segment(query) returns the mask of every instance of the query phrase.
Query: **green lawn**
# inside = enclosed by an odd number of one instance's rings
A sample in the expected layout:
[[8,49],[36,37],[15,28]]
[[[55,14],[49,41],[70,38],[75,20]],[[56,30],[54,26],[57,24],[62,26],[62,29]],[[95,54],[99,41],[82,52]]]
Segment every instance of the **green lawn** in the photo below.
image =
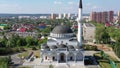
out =
[[38,51],[34,51],[34,56],[37,56],[35,57],[40,58],[40,50],[36,50]]
[[32,68],[30,67],[18,67],[21,68]]
[[116,64],[117,68],[120,68],[120,63],[118,63]]
[[[99,64],[101,68],[112,68],[110,64],[106,62],[100,62]],[[120,68],[120,63],[116,63],[117,68]]]
[[25,52],[20,54],[17,56],[20,58],[24,57],[23,58],[28,56],[29,54],[29,52]]
[[[98,61],[101,68],[112,68],[112,67],[109,62],[109,60],[105,59],[101,59],[101,57],[100,53],[96,53],[95,55],[98,59],[96,60]],[[120,62],[116,60],[117,59],[111,56],[108,56],[108,58],[116,63],[117,68],[120,68]]]
[[111,68],[110,64],[105,62],[101,62],[99,63],[101,68]]
[[[28,52],[24,52],[18,55],[19,58],[22,58],[23,56],[23,58],[28,56],[30,53],[31,52],[26,51]],[[32,51],[34,52],[34,56],[38,58],[40,58],[40,50],[35,50],[37,51]]]

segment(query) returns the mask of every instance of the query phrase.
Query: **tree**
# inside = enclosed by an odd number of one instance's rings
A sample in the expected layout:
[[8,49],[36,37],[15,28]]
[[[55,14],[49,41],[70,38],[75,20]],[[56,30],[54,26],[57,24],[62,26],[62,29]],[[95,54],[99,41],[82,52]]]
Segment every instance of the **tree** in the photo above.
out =
[[22,43],[21,39],[18,39],[16,43],[17,46],[21,46],[22,44],[20,43]]
[[102,43],[106,44],[110,42],[110,36],[106,30],[106,28],[102,27],[97,27],[96,30],[96,35],[95,33],[96,36],[95,37],[97,41],[97,43]]
[[6,26],[5,25],[4,30],[6,30],[10,29],[10,26]]
[[110,42],[110,38],[109,34],[105,31],[103,31],[101,35],[101,41],[105,44],[109,43]]
[[12,47],[10,46],[12,45],[10,40],[8,40],[6,46],[6,47],[10,48],[8,47]]
[[49,65],[49,68],[53,68],[53,65]]
[[27,45],[26,38],[21,38],[21,43],[22,41],[21,46],[23,46]]
[[113,49],[117,56],[120,58],[120,42],[116,42]]
[[28,47],[29,46],[32,45],[32,38],[29,36],[28,35],[25,39]]
[[7,36],[3,36],[3,40],[2,38],[1,43],[2,47],[6,47],[6,44],[8,39],[5,37]]
[[19,40],[15,38],[17,37],[13,34],[12,35],[9,39],[8,44],[9,45],[12,47],[16,46],[16,41]]

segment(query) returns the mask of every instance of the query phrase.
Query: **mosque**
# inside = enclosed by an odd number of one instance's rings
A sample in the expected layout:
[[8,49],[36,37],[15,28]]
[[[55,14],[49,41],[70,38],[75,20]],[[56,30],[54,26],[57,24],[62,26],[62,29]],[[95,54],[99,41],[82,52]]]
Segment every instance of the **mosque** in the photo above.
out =
[[49,36],[46,44],[42,44],[41,47],[41,54],[43,61],[41,62],[53,62],[57,61],[58,63],[65,62],[65,63],[71,61],[75,61],[75,62],[79,61],[83,61],[83,55],[81,50],[82,50],[80,46],[79,47],[77,39],[75,35],[70,28],[70,27],[63,25],[58,25],[60,26],[56,26],[50,34],[50,36]]
[[41,52],[40,50],[41,54],[40,52],[42,58],[41,63],[54,63],[54,62],[59,64],[60,63],[68,63],[70,62],[77,63],[79,62],[84,65],[84,52],[82,48],[81,49],[82,43],[82,26],[81,22],[82,14],[82,0],[80,0],[80,2],[78,14],[78,33],[77,37],[76,34],[72,31],[70,27],[65,25],[59,25],[54,28],[50,34],[48,38],[47,43],[42,44],[41,47]]

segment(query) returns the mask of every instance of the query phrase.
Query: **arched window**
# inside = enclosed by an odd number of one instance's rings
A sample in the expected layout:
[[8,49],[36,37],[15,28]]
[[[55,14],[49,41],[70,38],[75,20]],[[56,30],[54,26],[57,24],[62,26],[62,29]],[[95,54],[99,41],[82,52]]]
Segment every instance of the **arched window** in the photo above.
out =
[[79,53],[77,53],[76,57],[77,61],[83,61],[83,55],[80,51]]
[[53,62],[55,59],[54,55],[52,58]]
[[73,59],[72,55],[70,58],[70,61],[74,60]]
[[68,61],[73,61],[74,59],[74,54],[73,53],[69,53],[68,56]]
[[46,55],[45,60],[47,60],[47,56]]

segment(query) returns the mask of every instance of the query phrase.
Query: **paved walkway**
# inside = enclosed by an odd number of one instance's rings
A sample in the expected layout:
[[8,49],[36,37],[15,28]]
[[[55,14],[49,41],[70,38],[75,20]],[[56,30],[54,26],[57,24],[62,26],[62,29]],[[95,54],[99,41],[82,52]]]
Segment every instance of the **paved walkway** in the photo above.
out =
[[114,58],[118,60],[119,61],[120,61],[120,57],[119,59],[113,51],[105,51],[105,53]]
[[85,68],[101,68],[99,66],[93,65],[87,65],[89,66],[85,66]]
[[96,53],[101,52],[99,51],[84,51],[84,56],[92,56]]
[[65,63],[59,63],[61,64],[56,64],[54,68],[69,68],[69,66]]

